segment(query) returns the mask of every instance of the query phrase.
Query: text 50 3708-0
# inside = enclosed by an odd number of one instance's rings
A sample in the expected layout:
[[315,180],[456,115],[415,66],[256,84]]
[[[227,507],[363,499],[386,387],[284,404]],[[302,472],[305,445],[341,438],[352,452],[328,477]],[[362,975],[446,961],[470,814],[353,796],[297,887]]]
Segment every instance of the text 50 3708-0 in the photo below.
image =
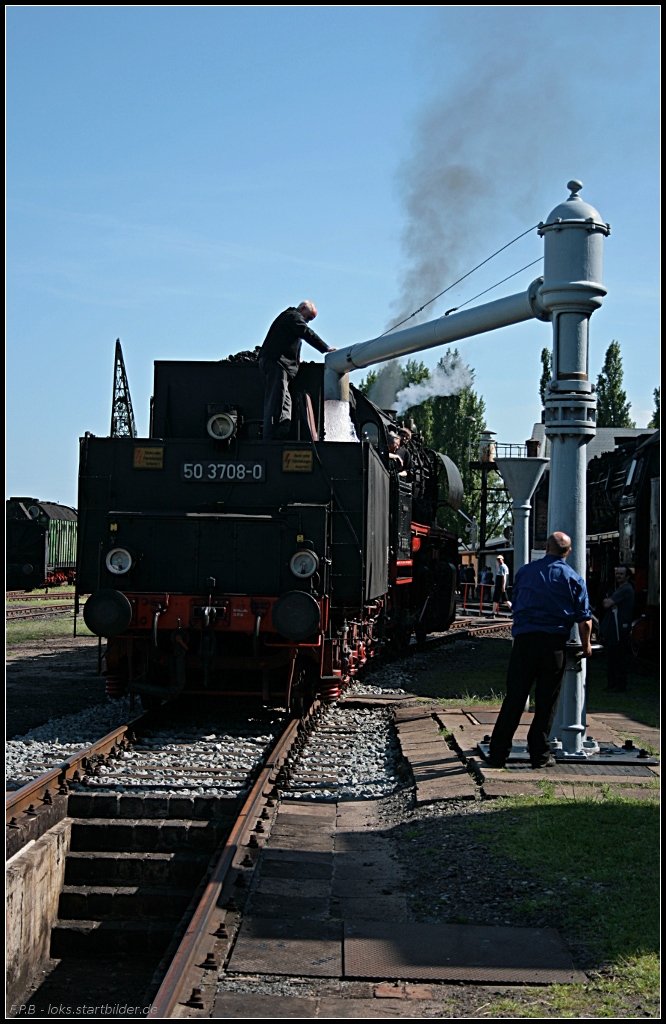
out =
[[223,482],[246,483],[257,483],[265,481],[265,463],[261,462],[239,461],[223,461],[218,462],[206,461],[202,462],[186,462],[181,465],[181,479],[199,482]]

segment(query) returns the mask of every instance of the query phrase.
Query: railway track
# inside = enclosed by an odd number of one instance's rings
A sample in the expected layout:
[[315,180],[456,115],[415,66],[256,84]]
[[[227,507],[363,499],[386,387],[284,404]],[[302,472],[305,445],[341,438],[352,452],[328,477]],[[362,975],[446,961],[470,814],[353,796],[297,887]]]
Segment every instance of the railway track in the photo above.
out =
[[[202,766],[202,754],[191,742],[165,743],[158,738],[165,728],[158,713],[138,716],[6,797],[10,855],[48,831],[69,830],[69,842],[56,920],[50,924],[50,956],[60,961],[55,975],[67,975],[71,1001],[79,984],[89,1005],[113,1002],[104,965],[113,955],[116,975],[126,965],[128,989],[151,1006],[149,1017],[167,1018],[179,1003],[197,1008],[196,988],[202,962],[208,969],[218,964],[219,948],[240,925],[235,904],[254,866],[257,851],[266,837],[281,797],[341,799],[358,780],[349,778],[349,744],[360,723],[377,746],[388,745],[367,711],[349,712],[314,704],[304,720],[279,721],[280,733],[260,759],[243,773],[231,763],[231,747],[223,749],[210,732],[203,740],[216,751],[216,767]],[[32,1006],[53,1005],[63,997],[48,981],[26,1001]],[[175,772],[171,762],[179,753],[183,775],[180,790],[174,777],[164,780],[163,771]],[[204,796],[199,789],[202,775],[214,783]],[[388,789],[404,785],[404,779],[387,776]],[[372,775],[384,772],[378,764],[366,770]],[[119,907],[134,905],[118,919]]]
[[[35,782],[29,784],[46,791],[63,785],[62,773],[67,772],[68,786],[76,772],[80,778],[86,778],[86,785],[97,786],[99,774],[108,774],[108,763],[105,767],[105,758],[114,758],[123,747],[123,743],[131,742],[134,730],[151,721],[149,713],[137,717],[127,724],[121,724],[96,744],[86,745],[78,752],[72,753],[64,748],[49,752],[57,766],[43,773],[42,767],[35,771]],[[443,644],[455,643],[474,635],[505,631],[511,626],[507,619],[481,620],[473,618],[455,620],[448,632],[430,636],[425,644],[412,643],[409,649],[396,653],[392,660],[397,660],[414,652],[435,648]],[[92,782],[86,771],[86,764],[93,766],[95,777]],[[373,662],[368,662],[368,668],[382,667]],[[12,783],[9,789],[16,790],[18,784]],[[19,814],[23,812],[24,807],[17,805]],[[117,751],[111,751],[115,745]]]
[[[151,1006],[148,1016],[165,1018],[184,1006],[195,1013],[200,1008],[201,964],[207,971],[219,966],[242,922],[235,905],[251,877],[258,848],[265,841],[281,798],[343,800],[349,779],[343,770],[320,759],[314,767],[303,752],[307,740],[310,750],[328,739],[332,726],[322,725],[318,706],[305,721],[292,721],[262,761],[245,770],[231,764],[231,748],[223,749],[209,723],[203,740],[215,754],[210,765],[190,740],[166,744],[159,739],[160,719],[157,711],[138,717],[108,732],[101,740],[66,757],[61,763],[8,795],[6,803],[10,857],[48,831],[67,832],[69,848],[62,877],[58,916],[43,929],[52,938],[44,954],[59,961],[52,990],[48,978],[31,1000],[52,1005],[61,997],[56,977],[67,975],[70,998],[79,985],[90,1005],[113,1004],[119,973],[126,969],[124,983],[138,1005]],[[507,621],[484,622],[460,620],[450,639],[462,639],[479,630],[506,629]],[[345,727],[332,741],[333,748],[345,750]],[[204,796],[199,788],[205,779],[210,788]]]
[[[371,784],[368,777],[380,775],[390,790],[405,785],[405,778],[400,779],[388,773],[370,758],[359,771],[363,779],[355,778],[353,787],[349,775],[350,765],[357,762],[356,752],[359,744],[365,748],[369,733],[390,761],[400,760],[400,754],[388,750],[391,742],[388,733],[378,739],[377,716],[387,717],[386,709],[360,712],[315,704],[304,719],[290,723],[253,787],[222,852],[203,897],[160,985],[151,1001],[149,1019],[166,1019],[173,1016],[196,1015],[196,1011],[212,1009],[216,974],[228,960],[244,920],[244,909],[258,863],[277,823],[284,800],[308,804],[322,800],[335,815],[336,801],[378,796],[364,788]],[[294,883],[291,890],[298,902],[299,886]]]
[[428,637],[424,644],[413,644],[415,648],[423,648],[427,649],[431,647],[455,643],[477,635],[485,635],[495,633],[504,634],[511,629],[512,622],[509,617],[493,618],[482,618],[476,617],[462,617],[456,619],[445,633],[433,634]]
[[[103,738],[69,756],[63,763],[6,795],[10,906],[23,905],[30,889],[30,848],[41,840],[39,851],[67,850],[59,873],[57,857],[39,879],[51,885],[51,892],[29,892],[43,933],[49,940],[40,950],[15,948],[14,936],[25,929],[24,911],[14,921],[10,910],[9,975],[31,988],[26,970],[34,976],[38,965],[30,957],[57,963],[57,969],[32,996],[33,1006],[62,1004],[61,977],[67,976],[68,999],[92,1006],[108,1005],[123,970],[136,1003],[166,969],[169,945],[185,931],[211,876],[211,858],[226,837],[220,856],[229,860],[239,838],[249,829],[252,807],[270,772],[274,770],[299,724],[255,716],[255,724],[248,728],[245,720],[219,736],[211,721],[188,728],[180,712],[176,737],[170,712],[145,714],[112,730]],[[58,906],[55,919],[47,908]]]
[[6,621],[11,621],[48,618],[54,615],[74,614],[74,597],[73,592],[54,590],[50,592],[30,592],[10,591],[6,592]]
[[454,637],[459,638],[460,634],[474,636],[472,635],[500,632],[504,630],[510,630],[512,622],[510,618],[504,617],[505,618],[481,619],[477,618],[456,620],[450,628]]
[[74,614],[74,605],[71,603],[55,603],[42,607],[16,608],[6,608],[6,621],[29,620],[42,619],[57,615]]

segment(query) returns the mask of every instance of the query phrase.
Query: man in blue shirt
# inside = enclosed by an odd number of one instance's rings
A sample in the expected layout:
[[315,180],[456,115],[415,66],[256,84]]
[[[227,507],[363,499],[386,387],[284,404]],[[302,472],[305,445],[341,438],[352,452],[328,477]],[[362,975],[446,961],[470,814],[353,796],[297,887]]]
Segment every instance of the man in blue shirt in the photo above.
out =
[[571,551],[571,538],[562,532],[555,532],[548,538],[545,558],[523,565],[516,573],[513,590],[513,644],[507,676],[507,692],[490,740],[488,766],[499,768],[504,766],[510,754],[513,739],[532,686],[536,682],[534,719],[526,738],[532,768],[552,767],[555,763],[548,741],[565,667],[565,647],[574,623],[578,623],[583,657],[591,657],[591,611],[585,581],[565,562]]

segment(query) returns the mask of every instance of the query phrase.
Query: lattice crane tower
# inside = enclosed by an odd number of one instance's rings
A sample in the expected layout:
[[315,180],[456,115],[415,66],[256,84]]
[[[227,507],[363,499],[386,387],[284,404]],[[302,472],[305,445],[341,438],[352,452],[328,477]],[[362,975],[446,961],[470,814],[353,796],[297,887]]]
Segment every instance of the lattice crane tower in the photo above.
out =
[[115,345],[114,377],[110,437],[116,437],[127,436],[136,437],[136,428],[128,382],[120,342],[118,338]]

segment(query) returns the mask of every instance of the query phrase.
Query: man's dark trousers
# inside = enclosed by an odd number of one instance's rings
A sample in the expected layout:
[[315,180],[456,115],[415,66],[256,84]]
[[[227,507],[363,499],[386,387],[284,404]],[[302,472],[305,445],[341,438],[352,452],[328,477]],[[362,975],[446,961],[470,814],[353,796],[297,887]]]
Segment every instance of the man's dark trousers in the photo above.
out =
[[512,742],[532,686],[536,681],[534,718],[528,733],[527,742],[531,763],[537,764],[546,758],[550,750],[548,741],[565,667],[565,652],[566,636],[537,632],[521,634],[514,639],[507,675],[507,692],[491,737],[490,746],[490,756],[493,760],[506,761],[511,751]]
[[279,437],[288,429],[291,420],[292,406],[291,394],[289,390],[289,383],[292,376],[279,361],[263,358],[259,358],[259,364],[265,378],[264,410],[263,421],[263,440],[269,440]]

